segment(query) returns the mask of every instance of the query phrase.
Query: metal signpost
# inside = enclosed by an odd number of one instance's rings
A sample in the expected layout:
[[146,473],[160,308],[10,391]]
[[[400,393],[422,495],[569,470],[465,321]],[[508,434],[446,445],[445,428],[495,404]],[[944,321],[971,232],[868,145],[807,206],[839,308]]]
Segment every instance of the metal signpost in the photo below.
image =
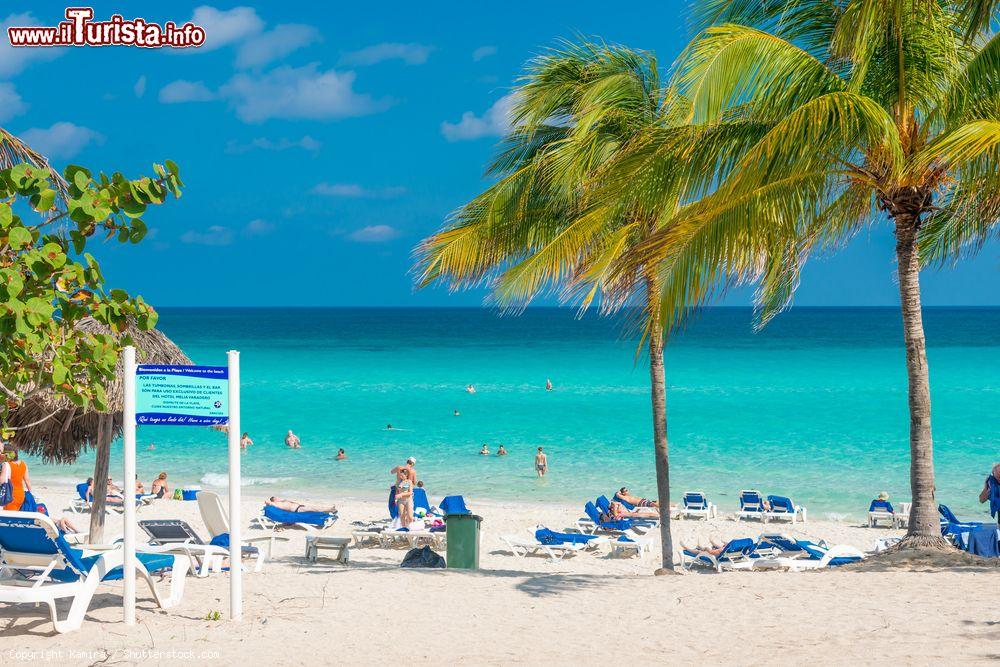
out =
[[[240,501],[241,478],[240,465],[240,416],[239,351],[228,351],[228,366],[193,366],[135,365],[135,347],[130,346],[123,349],[124,394],[124,471],[126,488],[135,488],[136,425],[210,426],[227,424],[229,461],[230,587],[231,616],[234,621],[242,618],[242,555]],[[135,625],[135,503],[125,502],[124,507],[124,581],[123,608],[126,625]]]

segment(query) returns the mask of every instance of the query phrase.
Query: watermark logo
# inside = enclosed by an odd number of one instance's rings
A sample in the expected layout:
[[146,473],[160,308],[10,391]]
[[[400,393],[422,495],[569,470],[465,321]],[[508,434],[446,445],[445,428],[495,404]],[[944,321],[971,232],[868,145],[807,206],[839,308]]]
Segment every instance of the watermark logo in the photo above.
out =
[[198,47],[205,43],[206,33],[203,27],[187,22],[179,26],[170,20],[162,25],[141,18],[125,19],[121,14],[113,14],[108,21],[93,21],[95,11],[90,7],[68,7],[65,11],[66,20],[55,26],[9,26],[7,32],[12,47],[107,46],[133,46],[145,48],[185,48]]

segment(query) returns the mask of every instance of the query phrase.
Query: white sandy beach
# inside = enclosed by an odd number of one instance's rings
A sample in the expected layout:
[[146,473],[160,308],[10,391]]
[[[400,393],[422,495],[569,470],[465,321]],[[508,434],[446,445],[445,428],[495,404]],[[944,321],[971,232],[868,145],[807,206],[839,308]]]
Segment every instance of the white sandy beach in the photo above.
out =
[[[985,567],[872,571],[703,573],[655,577],[656,551],[643,559],[581,554],[553,564],[543,557],[515,558],[499,540],[501,534],[524,534],[538,522],[557,529],[571,525],[579,513],[571,507],[486,503],[467,498],[470,507],[485,518],[480,572],[398,569],[405,549],[355,548],[348,567],[322,558],[315,566],[304,561],[304,532],[286,529],[265,572],[244,575],[245,619],[239,624],[228,622],[228,575],[188,579],[183,603],[169,610],[158,610],[140,583],[137,626],[128,629],[121,621],[121,582],[103,585],[80,632],[56,636],[44,608],[4,605],[0,612],[0,664],[49,661],[64,664],[238,664],[250,658],[254,664],[290,665],[395,663],[440,664],[678,664],[682,663],[783,664],[985,663],[1000,657],[1000,635],[994,595],[999,571]],[[710,521],[674,521],[676,542],[758,535],[761,526],[722,518]],[[818,520],[796,533],[870,550],[875,538],[900,532]],[[328,533],[349,536],[352,520],[383,518],[385,503],[355,499],[313,498],[338,503],[341,519]],[[207,538],[196,503],[164,500],[142,509],[138,518],[183,518]],[[65,489],[35,488],[51,509],[84,527],[90,518],[63,512],[72,497]],[[258,511],[263,499],[244,495],[244,526]],[[121,518],[109,517],[111,535],[120,534]],[[223,621],[205,620],[212,611],[222,612]]]

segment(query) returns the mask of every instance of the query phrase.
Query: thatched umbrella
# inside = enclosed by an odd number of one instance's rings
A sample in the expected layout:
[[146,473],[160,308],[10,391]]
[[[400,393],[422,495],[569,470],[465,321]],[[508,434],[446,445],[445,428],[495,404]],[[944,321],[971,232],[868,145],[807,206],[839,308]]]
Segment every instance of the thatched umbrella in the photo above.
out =
[[[116,377],[105,386],[108,412],[98,412],[92,408],[85,410],[73,405],[68,399],[49,390],[34,395],[11,414],[9,426],[16,428],[14,441],[18,448],[31,454],[41,455],[46,462],[70,463],[76,460],[80,453],[90,448],[96,449],[93,492],[94,498],[90,527],[90,539],[96,542],[102,540],[111,442],[122,434],[124,402],[121,359],[114,372]],[[124,333],[114,335],[119,340],[129,335],[135,348],[138,363],[166,365],[189,365],[194,364],[178,346],[157,330],[142,330],[130,325]],[[92,333],[109,334],[111,329],[91,318],[85,318],[76,324],[76,329]],[[133,489],[134,480],[125,480],[126,498]]]

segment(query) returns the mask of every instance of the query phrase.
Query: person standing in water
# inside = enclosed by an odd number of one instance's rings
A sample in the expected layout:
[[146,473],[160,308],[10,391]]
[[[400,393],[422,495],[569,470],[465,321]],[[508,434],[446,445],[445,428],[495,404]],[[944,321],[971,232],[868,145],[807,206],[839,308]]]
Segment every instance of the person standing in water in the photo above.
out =
[[288,430],[285,439],[285,443],[288,448],[296,449],[301,448],[300,440],[298,436],[294,434],[292,430]]
[[345,460],[347,457],[345,450],[342,448],[340,448],[337,453],[336,460]]
[[474,394],[476,393],[476,389],[474,385],[473,384],[469,384],[466,388],[466,392],[470,394]]
[[253,445],[253,442],[248,433],[249,432],[244,432],[241,437],[240,444],[241,450],[246,450]]
[[488,456],[490,452],[489,451],[488,445],[484,443],[479,453],[480,455],[484,456]]
[[538,446],[535,458],[535,468],[537,475],[541,478],[546,474],[548,469],[547,457],[543,452],[543,448]]
[[496,455],[499,456],[506,456],[508,452],[507,451],[504,446],[505,445],[499,445],[498,450]]
[[547,378],[545,387],[547,392],[548,391],[552,391],[553,389],[553,385],[550,379]]

